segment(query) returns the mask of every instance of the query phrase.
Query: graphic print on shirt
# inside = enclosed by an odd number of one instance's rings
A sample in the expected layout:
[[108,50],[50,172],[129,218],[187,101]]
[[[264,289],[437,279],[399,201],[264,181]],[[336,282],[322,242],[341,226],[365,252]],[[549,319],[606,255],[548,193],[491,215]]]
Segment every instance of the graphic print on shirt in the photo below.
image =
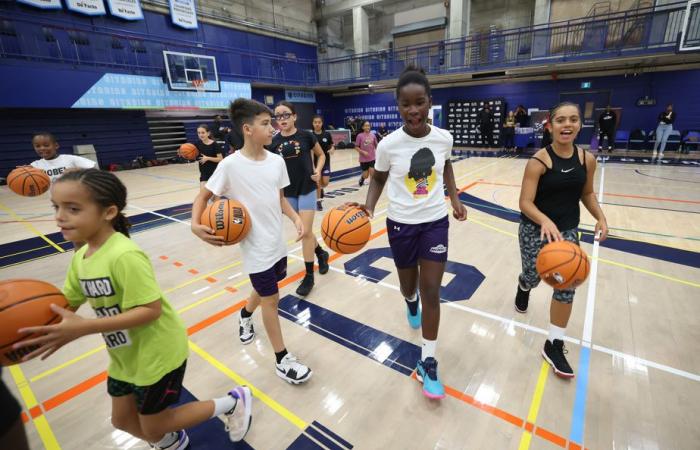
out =
[[412,156],[409,171],[405,179],[405,183],[407,188],[414,198],[427,197],[431,190],[435,188],[436,174],[433,168],[436,162],[433,152],[429,148],[425,147],[420,149]]
[[[85,297],[90,298],[110,297],[115,295],[115,291],[109,277],[93,279],[79,279],[81,288]],[[133,343],[130,338],[128,330],[118,330],[106,333],[102,333],[107,348],[113,349],[125,346],[129,346]],[[118,304],[105,307],[97,307],[93,308],[98,318],[102,318],[116,316],[122,312]]]
[[279,144],[276,150],[284,159],[298,158],[301,153],[301,143],[296,140],[286,140]]

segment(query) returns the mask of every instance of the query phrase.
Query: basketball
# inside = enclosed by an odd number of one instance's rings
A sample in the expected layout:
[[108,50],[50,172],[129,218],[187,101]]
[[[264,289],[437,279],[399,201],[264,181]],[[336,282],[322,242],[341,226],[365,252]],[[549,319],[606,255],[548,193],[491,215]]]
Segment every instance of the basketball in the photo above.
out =
[[541,278],[548,284],[556,289],[570,289],[575,288],[582,284],[588,276],[590,267],[588,257],[581,247],[569,241],[556,241],[547,244],[539,252],[536,262],[536,269]]
[[215,235],[223,237],[226,244],[230,245],[238,243],[246,237],[251,227],[251,221],[250,216],[246,208],[240,203],[234,200],[226,199],[221,199],[207,206],[201,217],[201,224],[205,225],[211,228],[215,231]]
[[43,194],[49,189],[51,181],[47,174],[43,170],[29,166],[23,166],[13,170],[8,174],[7,183],[11,190],[16,193],[23,196],[37,196]]
[[371,224],[367,215],[364,211],[357,207],[341,206],[329,211],[323,218],[321,230],[323,239],[327,246],[336,252],[344,254],[349,254],[354,253],[360,250],[366,245],[369,240],[371,232]]
[[189,143],[185,143],[180,146],[178,153],[182,158],[192,161],[196,159],[199,154],[197,147],[193,144]]
[[19,334],[17,330],[24,327],[48,325],[60,322],[61,318],[49,308],[52,303],[62,307],[67,307],[67,302],[61,291],[53,285],[42,281],[26,279],[12,279],[10,280],[0,281],[0,364],[4,366],[17,364],[23,356],[36,349],[36,347],[29,347],[15,350],[11,347],[16,343],[24,339],[36,336]]

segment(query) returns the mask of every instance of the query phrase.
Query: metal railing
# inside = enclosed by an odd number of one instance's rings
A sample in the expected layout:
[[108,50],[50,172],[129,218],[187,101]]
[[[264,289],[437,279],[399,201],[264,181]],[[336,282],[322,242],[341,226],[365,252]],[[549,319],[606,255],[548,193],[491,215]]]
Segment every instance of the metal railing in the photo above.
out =
[[[81,66],[106,67],[129,73],[162,75],[164,68],[162,50],[168,50],[216,56],[220,78],[245,79],[273,84],[315,86],[369,82],[396,78],[409,63],[424,67],[429,74],[450,74],[579,60],[588,60],[674,51],[685,13],[685,1],[659,7],[643,8],[549,24],[501,31],[496,30],[459,39],[326,60],[304,59],[294,56],[252,51],[248,49],[182,40],[102,26],[81,25],[16,12],[0,11],[0,57]],[[700,15],[696,14],[692,19],[689,29],[699,29]]]

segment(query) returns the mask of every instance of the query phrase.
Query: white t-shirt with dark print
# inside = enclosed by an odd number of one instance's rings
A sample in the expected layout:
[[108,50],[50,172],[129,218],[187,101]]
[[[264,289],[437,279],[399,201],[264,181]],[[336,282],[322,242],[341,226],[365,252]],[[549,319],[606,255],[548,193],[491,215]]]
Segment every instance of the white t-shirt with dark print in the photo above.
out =
[[42,159],[32,162],[31,166],[45,171],[50,178],[52,182],[63,174],[67,169],[80,168],[86,169],[89,168],[93,168],[96,166],[95,162],[86,158],[74,155],[64,154],[60,154],[55,158],[50,160]]
[[375,171],[389,172],[388,195],[389,200],[388,217],[394,221],[407,224],[427,223],[443,218],[448,212],[443,189],[443,175],[445,163],[450,158],[454,137],[447,131],[431,125],[431,130],[425,137],[417,138],[411,136],[399,128],[380,141],[376,153]]
[[262,272],[270,268],[278,261],[287,255],[287,249],[284,237],[280,196],[280,190],[289,185],[289,179],[285,163],[282,157],[271,152],[265,151],[266,158],[261,161],[255,161],[243,156],[242,152],[238,151],[223,159],[218,165],[206,184],[206,188],[214,194],[236,200],[245,206],[251,216],[251,227],[247,237],[240,242],[244,269],[248,274]]

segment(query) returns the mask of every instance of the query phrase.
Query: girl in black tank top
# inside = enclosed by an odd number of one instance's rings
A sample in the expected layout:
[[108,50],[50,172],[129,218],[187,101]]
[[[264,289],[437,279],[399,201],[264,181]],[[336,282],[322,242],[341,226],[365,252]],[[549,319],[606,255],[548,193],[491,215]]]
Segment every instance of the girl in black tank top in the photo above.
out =
[[[600,241],[605,239],[608,231],[605,216],[599,205],[593,188],[596,160],[591,154],[573,145],[581,126],[579,106],[571,103],[563,103],[551,110],[549,123],[551,128],[552,144],[538,151],[528,162],[525,169],[520,196],[521,222],[519,230],[519,238],[522,267],[515,300],[515,309],[522,314],[527,311],[530,290],[539,284],[540,279],[536,269],[536,258],[543,246],[552,241],[565,240],[578,244],[578,229],[580,218],[580,201],[596,219],[595,234]],[[564,355],[564,333],[571,315],[574,289],[560,290],[555,289],[550,308],[550,331],[541,354],[553,368],[555,373],[562,377],[573,377],[574,373]]]

